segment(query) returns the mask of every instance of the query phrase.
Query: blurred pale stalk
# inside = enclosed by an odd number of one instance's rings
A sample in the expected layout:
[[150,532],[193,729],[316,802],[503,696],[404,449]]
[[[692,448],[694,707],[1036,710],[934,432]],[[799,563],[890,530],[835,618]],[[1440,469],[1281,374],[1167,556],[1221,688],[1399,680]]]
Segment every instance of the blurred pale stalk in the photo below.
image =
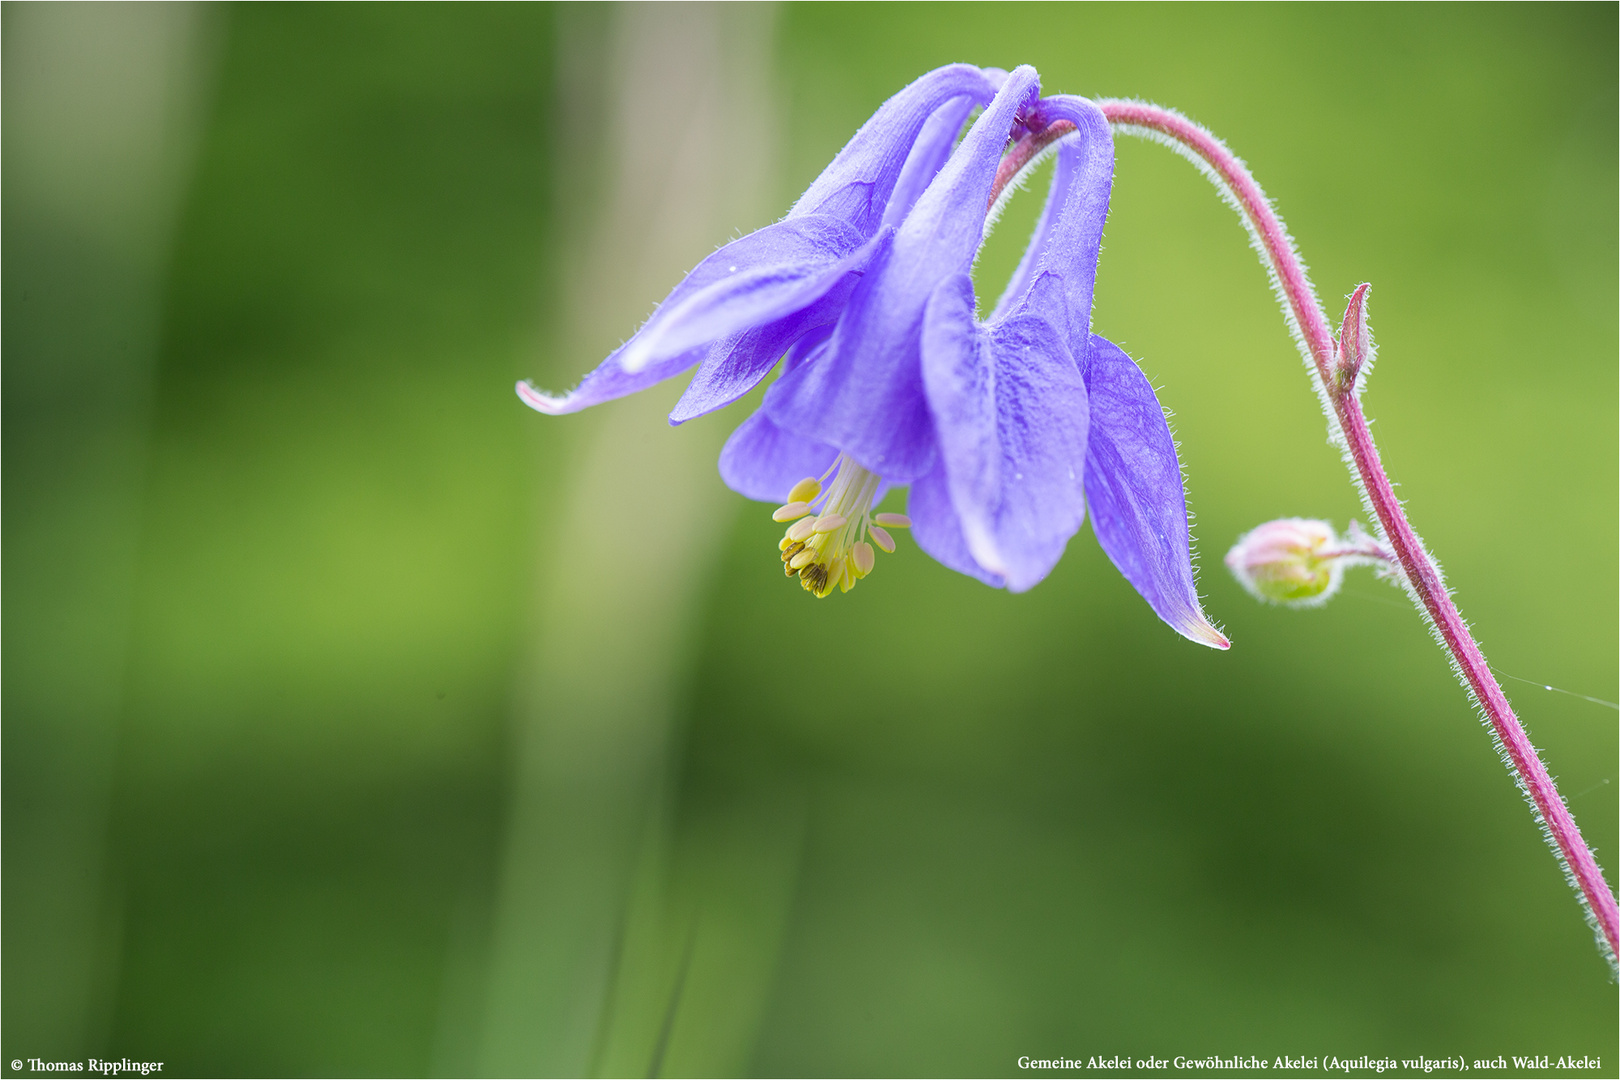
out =
[[[577,439],[561,505],[540,508],[544,541],[536,604],[536,642],[517,714],[515,772],[490,945],[490,992],[479,1067],[490,1074],[579,1075],[618,1059],[615,1040],[629,1038],[652,1056],[660,1032],[613,1022],[610,999],[623,999],[627,951],[649,936],[650,968],[662,973],[667,950],[660,904],[634,929],[627,929],[634,882],[660,879],[672,725],[707,590],[713,586],[735,501],[718,481],[715,462],[726,426],[702,421],[674,430],[664,420],[679,387],[561,420]],[[773,11],[757,5],[623,5],[603,14],[573,7],[559,10],[559,186],[557,203],[567,324],[560,329],[559,351],[567,362],[542,373],[565,385],[620,342],[689,267],[728,236],[767,221],[773,123],[766,84]],[[577,207],[594,204],[581,226]]]
[[205,7],[183,4],[11,4],[4,8],[4,545],[6,553],[4,727],[5,1028],[8,1050],[61,1060],[99,1053],[117,946],[115,887],[104,864],[110,784],[124,683],[139,505],[163,275],[198,124],[205,69]]

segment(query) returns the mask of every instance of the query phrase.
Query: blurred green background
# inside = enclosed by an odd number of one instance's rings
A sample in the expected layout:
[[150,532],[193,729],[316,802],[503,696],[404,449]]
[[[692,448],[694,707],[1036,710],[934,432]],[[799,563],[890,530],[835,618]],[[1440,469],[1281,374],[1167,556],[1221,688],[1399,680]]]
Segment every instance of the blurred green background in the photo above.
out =
[[[1191,646],[1156,620],[1083,531],[1051,578],[1025,596],[992,591],[933,564],[907,540],[859,590],[818,604],[781,578],[769,511],[723,490],[713,454],[753,401],[670,431],[665,391],[565,419],[537,417],[511,395],[514,378],[571,386],[713,246],[777,217],[873,108],[920,72],[949,61],[1038,66],[1047,91],[1146,98],[1188,111],[1244,156],[1285,215],[1329,308],[1366,279],[1381,356],[1365,399],[1388,466],[1499,670],[1605,699],[1616,697],[1616,7],[1448,6],[136,6],[4,6],[4,1058],[164,1060],[164,1075],[1013,1074],[1018,1056],[1595,1054],[1616,1074],[1615,990],[1566,885],[1443,658],[1399,593],[1363,574],[1319,612],[1258,607],[1218,561],[1238,533],[1278,515],[1349,519],[1360,510],[1243,232],[1203,179],[1162,148],[1121,139],[1095,324],[1138,359],[1175,413],[1210,611],[1235,641],[1227,655]],[[1615,712],[1512,680],[1506,686],[1612,881],[1617,847]],[[1005,280],[1040,202],[1038,185],[1014,202],[977,267],[983,292]]]

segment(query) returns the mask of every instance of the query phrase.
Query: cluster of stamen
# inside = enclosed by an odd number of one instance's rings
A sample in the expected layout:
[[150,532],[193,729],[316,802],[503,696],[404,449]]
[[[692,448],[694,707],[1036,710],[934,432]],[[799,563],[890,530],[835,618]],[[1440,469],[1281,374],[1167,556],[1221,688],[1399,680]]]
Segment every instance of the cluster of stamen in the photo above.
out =
[[[805,478],[793,487],[788,502],[773,513],[774,521],[791,523],[779,545],[787,576],[798,577],[804,589],[819,598],[829,595],[835,587],[845,593],[874,569],[875,561],[874,545],[886,552],[893,552],[896,544],[886,528],[909,528],[911,519],[900,514],[869,512],[881,478],[842,454],[821,478]],[[822,491],[830,476],[831,486]]]

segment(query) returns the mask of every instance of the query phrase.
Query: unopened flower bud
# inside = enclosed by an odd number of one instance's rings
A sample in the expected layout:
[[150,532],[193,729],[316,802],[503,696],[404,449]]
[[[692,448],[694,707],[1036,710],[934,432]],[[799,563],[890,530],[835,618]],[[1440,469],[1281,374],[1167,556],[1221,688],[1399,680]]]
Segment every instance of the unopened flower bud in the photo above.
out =
[[1256,597],[1266,602],[1305,606],[1323,603],[1339,586],[1347,556],[1353,553],[1343,549],[1331,525],[1324,521],[1292,518],[1270,521],[1245,534],[1226,556],[1225,562],[1239,582]]
[[1374,354],[1367,312],[1367,296],[1371,286],[1363,282],[1354,292],[1348,302],[1335,352],[1333,379],[1335,393],[1340,394],[1355,390],[1359,393],[1360,380],[1369,366]]

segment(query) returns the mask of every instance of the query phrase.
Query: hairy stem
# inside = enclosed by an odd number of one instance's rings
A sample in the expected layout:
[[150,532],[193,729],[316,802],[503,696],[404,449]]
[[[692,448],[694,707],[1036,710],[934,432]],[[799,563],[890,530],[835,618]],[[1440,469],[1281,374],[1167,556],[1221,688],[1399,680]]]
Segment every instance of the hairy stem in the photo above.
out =
[[[1291,331],[1311,372],[1335,443],[1340,446],[1364,500],[1397,564],[1407,591],[1425,617],[1494,736],[1498,751],[1514,775],[1579,899],[1606,961],[1615,969],[1620,921],[1616,900],[1557,789],[1452,600],[1438,566],[1412,528],[1384,470],[1358,397],[1354,378],[1335,377],[1337,344],[1289,235],[1249,171],[1214,135],[1177,112],[1138,102],[1109,100],[1097,102],[1115,131],[1160,142],[1182,154],[1214,182],[1226,200],[1238,211],[1267,270]],[[1062,122],[1024,136],[1010,151],[996,180],[996,194],[1048,145],[1073,129]]]

